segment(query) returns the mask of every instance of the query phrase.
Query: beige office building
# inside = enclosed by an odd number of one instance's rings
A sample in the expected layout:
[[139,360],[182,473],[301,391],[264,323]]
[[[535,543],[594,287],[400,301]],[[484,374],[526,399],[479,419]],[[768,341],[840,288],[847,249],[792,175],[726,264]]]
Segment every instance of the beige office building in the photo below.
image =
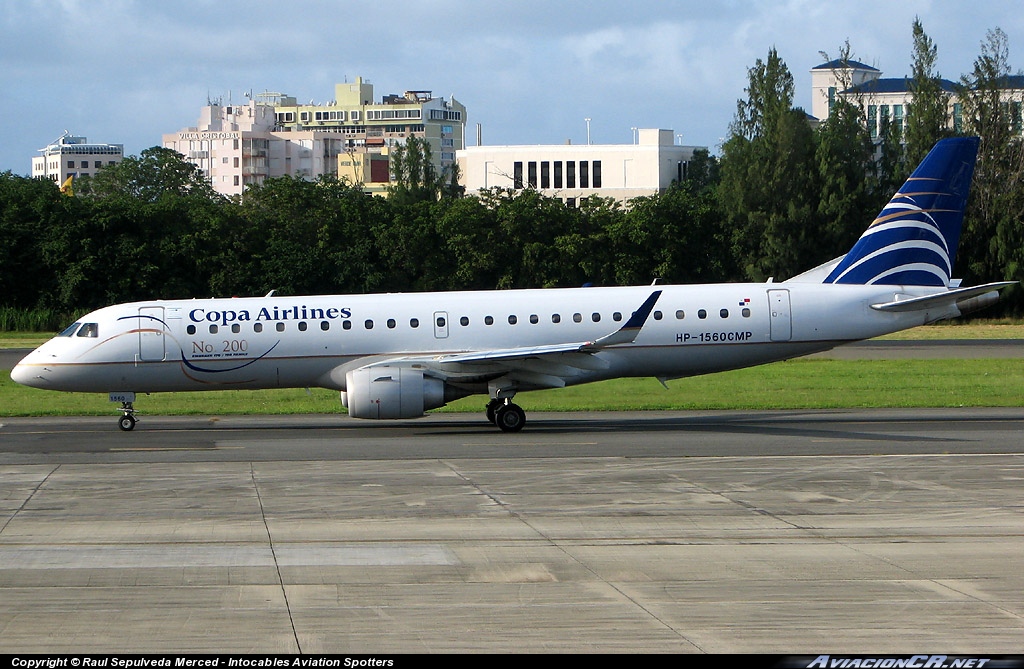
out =
[[558,198],[570,206],[578,206],[579,200],[590,196],[611,197],[624,203],[635,197],[652,195],[667,190],[673,182],[685,179],[688,165],[698,147],[675,145],[673,131],[662,129],[638,129],[634,144],[622,144],[481,146],[469,147],[458,153],[460,176],[468,194],[494,187],[518,190],[530,187],[547,196]]

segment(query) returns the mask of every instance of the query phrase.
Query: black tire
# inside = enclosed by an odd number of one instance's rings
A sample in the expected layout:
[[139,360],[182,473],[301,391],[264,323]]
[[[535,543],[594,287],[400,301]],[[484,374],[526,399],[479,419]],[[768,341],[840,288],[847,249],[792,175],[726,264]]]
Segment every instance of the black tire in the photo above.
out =
[[493,399],[488,402],[485,411],[487,420],[492,424],[496,424],[496,411],[503,403],[501,400]]
[[504,432],[517,432],[523,429],[526,422],[525,412],[517,405],[511,403],[500,406],[496,411],[495,416],[497,426]]
[[118,422],[119,428],[123,431],[130,431],[134,429],[136,423],[136,419],[132,416],[127,414],[121,417]]

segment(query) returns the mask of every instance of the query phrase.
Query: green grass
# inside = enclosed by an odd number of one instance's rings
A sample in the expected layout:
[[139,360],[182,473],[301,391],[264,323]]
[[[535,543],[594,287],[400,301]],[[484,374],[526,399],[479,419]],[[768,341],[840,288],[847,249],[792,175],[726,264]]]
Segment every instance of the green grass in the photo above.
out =
[[[800,359],[736,371],[670,381],[668,391],[653,379],[623,379],[562,389],[517,394],[516,402],[528,411],[617,410],[702,410],[825,409],[831,408],[1024,406],[1024,359],[869,360]],[[342,412],[337,392],[320,389],[292,390],[184,392],[139,396],[134,406],[145,414],[165,415],[312,414]],[[0,377],[0,416],[111,415],[119,406],[108,402],[105,395],[50,392],[18,386],[4,372]],[[478,396],[454,402],[441,412],[482,411],[486,399]]]

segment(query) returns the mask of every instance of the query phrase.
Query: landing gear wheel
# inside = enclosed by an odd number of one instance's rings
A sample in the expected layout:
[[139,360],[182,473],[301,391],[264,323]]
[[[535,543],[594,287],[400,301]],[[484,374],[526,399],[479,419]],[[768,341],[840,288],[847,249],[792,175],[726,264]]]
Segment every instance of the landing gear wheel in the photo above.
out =
[[491,399],[486,406],[486,419],[492,424],[496,424],[496,413],[499,407],[503,404],[502,400],[495,399]]
[[134,410],[132,402],[123,402],[120,411],[123,413],[118,422],[119,428],[123,431],[130,431],[134,429],[137,420],[134,416]]
[[526,420],[525,412],[517,405],[512,403],[508,403],[498,407],[495,413],[495,421],[498,427],[504,432],[518,432],[524,427]]

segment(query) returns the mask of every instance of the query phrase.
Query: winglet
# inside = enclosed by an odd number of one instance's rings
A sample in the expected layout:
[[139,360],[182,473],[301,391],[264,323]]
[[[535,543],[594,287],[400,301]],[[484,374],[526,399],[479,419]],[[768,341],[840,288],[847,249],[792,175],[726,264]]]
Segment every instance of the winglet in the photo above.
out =
[[656,303],[662,294],[662,290],[652,291],[652,293],[619,330],[604,336],[585,346],[583,350],[596,349],[618,344],[633,343],[653,310]]

